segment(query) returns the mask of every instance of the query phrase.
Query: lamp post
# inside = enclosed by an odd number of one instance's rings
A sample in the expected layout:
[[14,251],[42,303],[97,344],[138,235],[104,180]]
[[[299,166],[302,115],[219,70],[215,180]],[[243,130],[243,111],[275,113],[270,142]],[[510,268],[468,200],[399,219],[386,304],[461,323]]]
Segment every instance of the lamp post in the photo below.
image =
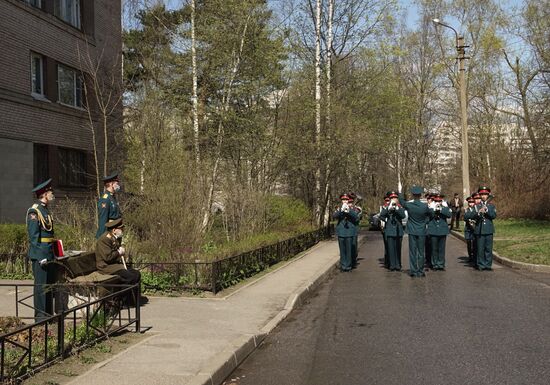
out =
[[450,29],[455,33],[456,41],[457,59],[459,62],[459,80],[460,98],[461,120],[462,155],[462,173],[463,193],[463,197],[467,197],[470,193],[469,170],[469,157],[467,123],[467,101],[465,75],[465,61],[467,58],[465,55],[465,49],[470,46],[464,45],[464,37],[459,35],[457,31],[452,27],[442,22],[438,19],[431,20],[437,25],[441,25]]

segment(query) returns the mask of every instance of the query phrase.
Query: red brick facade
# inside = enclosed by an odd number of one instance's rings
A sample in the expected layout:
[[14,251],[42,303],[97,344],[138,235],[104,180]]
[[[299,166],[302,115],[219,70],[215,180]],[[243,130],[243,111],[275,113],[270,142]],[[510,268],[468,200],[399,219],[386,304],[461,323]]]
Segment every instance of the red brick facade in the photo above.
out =
[[[84,108],[72,107],[59,103],[58,86],[58,66],[62,65],[79,73],[86,68],[86,56],[96,60],[101,56],[100,67],[120,82],[121,70],[121,17],[120,0],[80,0],[80,28],[74,27],[54,15],[55,0],[41,0],[39,9],[22,0],[0,0],[0,153],[4,146],[13,150],[15,142],[27,142],[27,148],[46,149],[49,154],[49,175],[58,191],[82,195],[85,191],[93,191],[93,161],[92,150],[93,146],[88,115]],[[58,147],[80,150],[86,156],[86,186],[59,186],[61,180]],[[37,180],[29,180],[28,173],[14,171],[17,165],[0,165],[0,185],[10,185],[10,194],[16,193],[26,207],[31,197],[26,187],[31,187]],[[45,97],[39,98],[31,95],[31,52],[43,56],[43,88]],[[0,186],[0,221],[14,221],[15,209],[11,203],[7,203],[4,192]],[[119,126],[122,119],[122,105],[109,120],[114,126]],[[36,160],[34,164],[34,179],[36,179]]]

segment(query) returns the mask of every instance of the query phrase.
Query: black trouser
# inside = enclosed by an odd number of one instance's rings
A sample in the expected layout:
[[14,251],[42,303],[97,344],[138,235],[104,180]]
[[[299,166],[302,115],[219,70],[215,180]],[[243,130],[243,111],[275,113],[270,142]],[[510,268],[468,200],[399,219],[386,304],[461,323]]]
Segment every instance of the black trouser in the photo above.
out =
[[[124,269],[116,271],[114,274],[120,277],[122,284],[133,285],[139,283],[141,275],[139,271],[134,269]],[[128,304],[136,304],[135,300],[138,294],[138,290],[137,289],[130,293],[129,293],[126,299]]]
[[431,240],[429,235],[426,235],[425,238],[424,255],[425,253],[425,265],[430,268],[434,267],[433,266],[432,264],[431,249]]
[[460,227],[460,218],[461,210],[459,209],[454,209],[452,213],[451,224],[451,229],[455,228],[455,225],[458,230]]
[[471,239],[466,239],[467,245],[468,257],[469,261],[473,263],[474,267],[477,263],[477,248],[475,238]]

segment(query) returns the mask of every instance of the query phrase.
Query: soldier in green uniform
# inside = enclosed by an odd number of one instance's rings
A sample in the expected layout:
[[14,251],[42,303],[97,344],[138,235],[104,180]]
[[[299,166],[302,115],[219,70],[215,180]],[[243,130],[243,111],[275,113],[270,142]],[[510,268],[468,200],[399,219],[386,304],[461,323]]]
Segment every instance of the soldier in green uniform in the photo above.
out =
[[98,214],[98,228],[96,234],[96,240],[106,231],[105,224],[110,220],[121,218],[122,216],[119,205],[116,199],[116,194],[120,189],[120,184],[118,176],[118,173],[116,173],[103,178],[104,186],[104,193],[99,199],[97,204]]
[[96,258],[96,267],[101,273],[118,275],[124,284],[134,284],[140,282],[140,275],[139,271],[132,269],[128,269],[124,261],[125,249],[121,243],[124,225],[121,218],[115,220],[111,220],[105,224],[106,231],[100,237],[96,242],[95,256]]
[[411,191],[414,200],[409,201],[405,201],[403,195],[399,193],[399,202],[407,211],[408,215],[408,219],[406,228],[409,239],[409,257],[410,271],[409,275],[412,277],[424,277],[424,256],[426,229],[426,224],[429,217],[429,212],[428,205],[420,200],[423,189],[419,186],[412,186]]
[[55,283],[56,277],[56,270],[54,264],[48,263],[54,260],[54,254],[52,245],[54,241],[54,236],[53,219],[48,210],[48,204],[52,202],[55,198],[51,185],[51,179],[48,180],[38,185],[32,190],[36,195],[38,201],[31,206],[27,211],[26,218],[26,223],[29,240],[28,258],[32,261],[32,267],[34,278],[34,290],[33,294],[34,306],[34,317],[37,322],[53,315],[53,291],[46,286]]
[[449,207],[444,203],[441,195],[437,193],[434,197],[434,201],[429,206],[430,219],[427,225],[427,233],[430,238],[430,243],[432,263],[432,270],[445,270],[445,257],[446,239],[449,232],[449,228],[447,224],[447,218],[451,217],[452,213]]
[[466,199],[469,206],[465,209],[464,216],[464,220],[465,224],[464,229],[464,235],[467,245],[468,259],[472,266],[477,267],[476,255],[477,255],[476,249],[475,236],[475,206],[473,195]]
[[354,236],[352,242],[352,269],[355,269],[357,267],[358,249],[358,236],[360,225],[360,221],[362,217],[362,209],[358,206],[355,205],[355,203],[357,196],[355,193],[352,192],[348,194],[349,199],[348,204],[351,210],[353,210],[357,213],[358,219],[357,223],[354,227]]
[[[430,236],[428,233],[425,238],[425,266],[430,269],[433,268],[432,262],[431,249],[431,243]],[[425,196],[428,207],[434,202],[434,195],[431,193],[426,193]]]
[[389,196],[390,192],[388,191],[385,196],[383,205],[380,208],[379,214],[381,231],[382,232],[384,247],[384,267],[389,270],[390,265],[390,261],[389,257],[387,241],[386,233],[385,231],[386,221],[381,215],[384,208],[387,208],[390,203],[390,199]]
[[399,203],[398,198],[398,194],[393,191],[389,194],[390,203],[382,209],[381,216],[385,221],[385,234],[389,260],[389,271],[401,271],[401,249],[403,233],[403,228],[402,221],[405,217],[405,210]]
[[492,258],[494,226],[493,221],[497,215],[495,206],[489,202],[489,198],[491,191],[487,186],[482,186],[477,189],[482,201],[474,207],[477,213],[475,233],[477,246],[477,267],[479,271],[488,270],[492,270]]
[[349,272],[352,268],[352,244],[355,231],[355,227],[358,223],[359,218],[356,212],[350,208],[348,202],[349,198],[347,194],[341,194],[340,199],[342,204],[333,214],[333,219],[337,219],[336,232],[338,239],[340,254],[340,270],[343,272]]

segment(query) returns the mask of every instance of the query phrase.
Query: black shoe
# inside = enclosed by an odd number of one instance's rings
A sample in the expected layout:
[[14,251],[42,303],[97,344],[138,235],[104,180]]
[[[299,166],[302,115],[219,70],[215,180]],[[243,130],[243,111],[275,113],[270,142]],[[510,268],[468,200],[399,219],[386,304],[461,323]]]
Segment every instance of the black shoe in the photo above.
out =
[[426,274],[422,272],[423,273],[421,273],[417,276],[421,277],[425,277],[426,275]]

